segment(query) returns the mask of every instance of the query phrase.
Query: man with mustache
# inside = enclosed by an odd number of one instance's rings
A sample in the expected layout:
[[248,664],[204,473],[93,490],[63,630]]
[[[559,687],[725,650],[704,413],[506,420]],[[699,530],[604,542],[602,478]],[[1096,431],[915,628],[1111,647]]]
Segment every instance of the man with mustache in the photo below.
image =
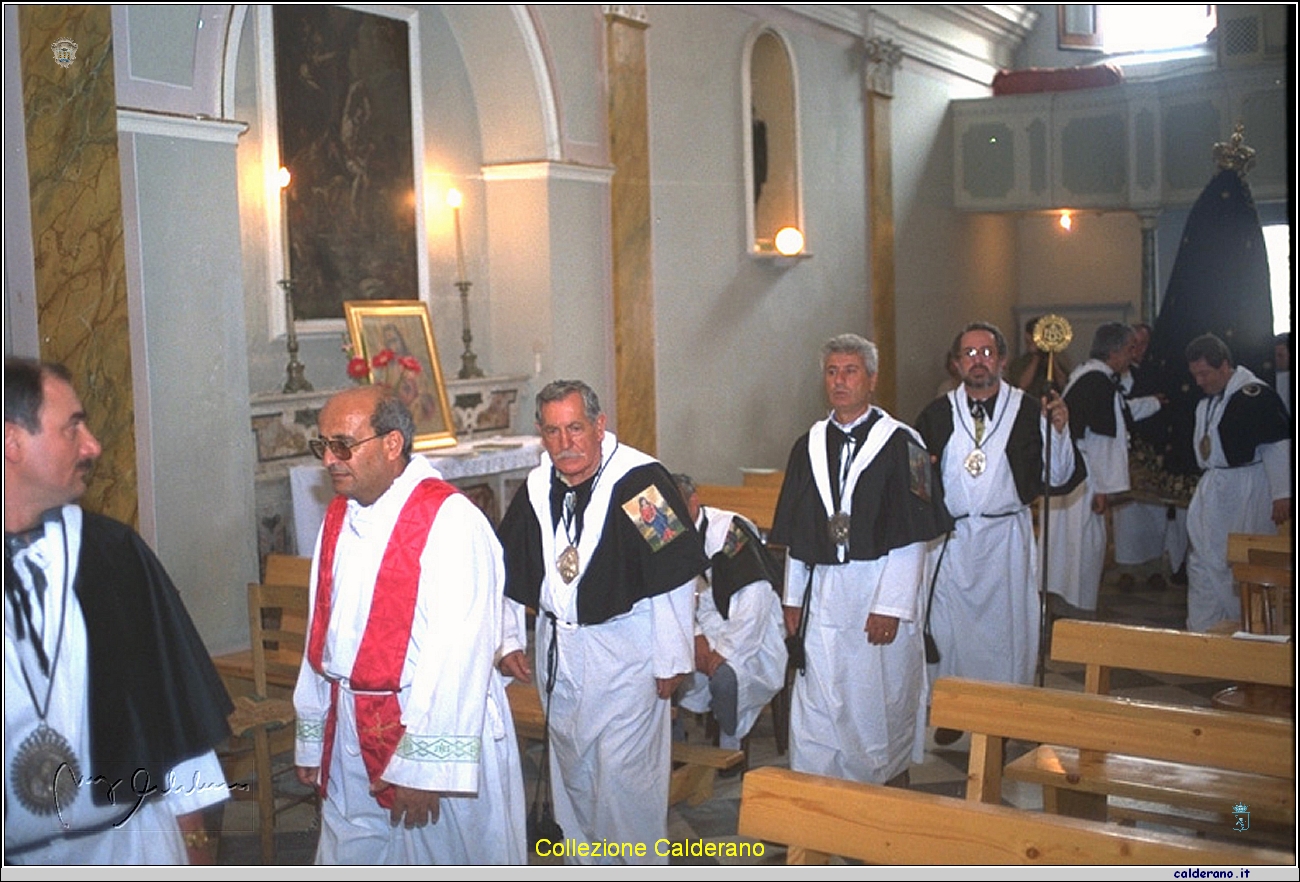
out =
[[145,541],[127,526],[77,506],[101,447],[87,425],[86,414],[64,366],[10,358],[5,365],[5,862],[21,864],[213,863],[215,841],[203,828],[202,810],[227,798],[228,789],[213,747],[228,735],[229,698],[172,582]]
[[[947,509],[954,521],[953,531],[936,552],[928,621],[940,656],[935,677],[956,676],[1009,683],[1032,683],[1035,673],[1040,626],[1039,577],[1031,504],[1044,490],[1044,445],[1049,421],[1052,427],[1051,461],[1053,485],[1064,485],[1075,471],[1074,448],[1066,431],[1069,415],[1065,404],[1054,391],[1040,401],[1001,380],[1007,356],[1007,342],[996,325],[980,322],[967,325],[953,340],[952,350],[963,385],[930,403],[917,418],[916,425],[936,465]],[[934,736],[939,744],[951,744],[960,733],[942,728]]]
[[823,382],[831,410],[792,446],[769,541],[788,547],[784,602],[787,630],[802,634],[806,662],[795,682],[790,717],[790,767],[795,770],[871,783],[901,782],[918,743],[916,725],[922,697],[924,655],[919,615],[923,608],[920,594],[926,543],[945,532],[947,523],[921,436],[873,404],[878,360],[876,345],[855,334],[841,334],[822,347]]
[[327,509],[314,556],[307,647],[294,697],[298,715],[296,753],[299,780],[322,791],[321,832],[316,859],[319,864],[501,864],[526,862],[522,774],[503,680],[493,665],[501,637],[503,571],[499,546],[486,518],[468,499],[440,477],[424,457],[411,454],[416,422],[401,401],[384,386],[363,386],[333,395],[322,410],[312,452],[323,460],[338,494]]
[[[671,767],[670,699],[679,683],[694,669],[693,582],[707,565],[699,535],[670,474],[655,459],[620,442],[607,428],[595,391],[581,381],[557,380],[544,387],[536,397],[536,424],[550,459],[533,470],[510,504],[499,530],[506,556],[508,598],[537,612],[536,657],[539,690],[546,713],[556,819],[565,836],[584,842],[644,843],[647,854],[631,861],[667,863],[652,847],[667,835],[667,803]],[[529,683],[531,676],[522,633],[515,633],[502,646],[502,670]]]

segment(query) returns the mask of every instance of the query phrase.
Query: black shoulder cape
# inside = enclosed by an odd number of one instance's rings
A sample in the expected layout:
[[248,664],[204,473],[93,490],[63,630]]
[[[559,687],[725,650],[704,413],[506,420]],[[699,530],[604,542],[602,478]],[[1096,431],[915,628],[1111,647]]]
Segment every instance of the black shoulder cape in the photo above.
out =
[[1291,438],[1291,424],[1281,400],[1273,389],[1261,383],[1253,382],[1243,386],[1228,399],[1218,426],[1220,441],[1229,466],[1239,466],[1253,462],[1257,446]]
[[1117,438],[1117,424],[1114,408],[1114,400],[1117,390],[1113,380],[1103,371],[1093,370],[1079,377],[1067,391],[1064,397],[1069,410],[1071,435],[1077,440],[1083,437],[1086,429],[1091,429],[1094,434]]
[[[1027,505],[1043,494],[1043,448],[1041,430],[1041,408],[1037,401],[1027,394],[1021,397],[1005,450],[1018,496],[1022,504]],[[950,401],[947,396],[941,396],[930,403],[918,416],[915,427],[935,459],[936,480],[942,481],[941,461],[943,452],[954,431],[953,415]],[[1070,492],[1084,479],[1085,473],[1082,457],[1076,451],[1074,471],[1065,485],[1053,485],[1053,495]]]
[[84,511],[80,554],[75,589],[85,620],[88,644],[91,739],[91,775],[104,777],[104,785],[91,788],[95,804],[108,805],[111,785],[121,780],[129,789],[140,771],[148,773],[148,786],[166,789],[166,773],[182,761],[205,753],[230,734],[226,718],[234,707],[178,593],[159,560],[139,535],[121,522]]
[[[627,612],[641,599],[664,594],[698,576],[707,566],[702,540],[669,473],[660,463],[652,462],[631,469],[615,484],[598,546],[582,574],[578,592],[578,616],[580,624],[597,624]],[[497,531],[505,553],[506,596],[534,610],[539,609],[541,586],[549,567],[543,560],[541,532],[525,482],[516,493]],[[637,497],[653,484],[683,527],[655,551],[621,506]],[[588,523],[600,513],[587,510]]]
[[[863,470],[854,487],[847,559],[855,561],[875,560],[887,555],[891,551],[919,541],[927,541],[949,531],[951,523],[928,454],[905,429],[897,428],[868,467]],[[770,542],[788,547],[792,557],[809,564],[839,564],[837,549],[829,534],[828,518],[814,480],[809,457],[809,436],[807,432],[793,445],[776,509]],[[814,455],[826,455],[819,449]]]
[[757,581],[766,581],[781,595],[784,574],[747,520],[736,514],[731,520],[724,546],[711,557],[711,590],[715,605],[724,619],[729,619],[729,606],[731,598],[741,589]]

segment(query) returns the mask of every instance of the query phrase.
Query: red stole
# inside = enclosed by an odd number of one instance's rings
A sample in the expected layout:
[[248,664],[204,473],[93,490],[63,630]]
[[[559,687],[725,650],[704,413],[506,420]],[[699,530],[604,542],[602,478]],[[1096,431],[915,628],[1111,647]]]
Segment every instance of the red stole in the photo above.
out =
[[[376,785],[404,734],[398,695],[419,590],[420,560],[430,529],[443,501],[458,490],[450,484],[434,478],[426,478],[415,487],[396,521],[378,571],[369,616],[349,678],[352,690],[359,693],[353,696],[362,757],[371,783]],[[331,613],[335,553],[347,506],[347,498],[337,495],[328,507],[324,523],[315,602],[307,652],[308,662],[323,677],[322,654]],[[325,797],[337,721],[338,680],[332,680],[329,711],[326,718],[319,784],[321,795]],[[387,788],[376,797],[382,807],[392,808],[393,792]]]

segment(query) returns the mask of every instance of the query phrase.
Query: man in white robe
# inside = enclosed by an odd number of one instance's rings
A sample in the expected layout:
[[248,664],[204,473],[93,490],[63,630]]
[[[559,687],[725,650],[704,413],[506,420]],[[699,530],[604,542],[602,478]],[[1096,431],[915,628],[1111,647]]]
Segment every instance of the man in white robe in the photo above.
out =
[[493,665],[502,634],[503,572],[499,545],[485,516],[465,497],[443,481],[423,457],[410,454],[415,424],[405,406],[382,387],[368,386],[337,394],[320,411],[320,434],[311,446],[329,470],[337,496],[327,513],[313,562],[309,639],[294,698],[298,715],[296,757],[301,781],[322,788],[321,831],[316,861],[320,864],[520,864],[526,862],[522,773],[503,680]]
[[881,784],[901,777],[913,753],[921,710],[924,657],[919,598],[926,544],[947,529],[928,454],[915,432],[870,403],[878,377],[876,345],[852,333],[830,339],[822,349],[823,381],[832,412],[792,446],[769,541],[788,547],[784,600],[787,630],[803,636],[805,662],[795,680],[790,719],[790,766],[794,770]]
[[[1113,538],[1116,564],[1127,566],[1140,565],[1167,556],[1171,573],[1177,573],[1183,566],[1187,550],[1186,508],[1135,500],[1118,506],[1112,512]],[[1156,366],[1146,360],[1152,333],[1151,327],[1145,323],[1133,324],[1134,348],[1130,368],[1121,375],[1120,387],[1134,425],[1129,444],[1145,432],[1143,422],[1158,414],[1164,403],[1164,394],[1153,394]]]
[[226,799],[229,792],[213,747],[228,734],[229,699],[172,583],[151,550],[129,527],[76,506],[101,447],[90,430],[67,370],[59,366],[11,358],[5,369],[5,862],[12,864],[160,864],[213,863],[216,840],[204,830],[202,810]]
[[1292,517],[1291,425],[1285,407],[1275,392],[1244,367],[1234,367],[1227,345],[1213,335],[1202,335],[1189,343],[1185,353],[1193,379],[1206,396],[1197,405],[1193,442],[1198,463],[1205,470],[1199,480],[1187,515],[1191,547],[1188,559],[1188,630],[1205,631],[1222,621],[1241,619],[1241,605],[1234,593],[1232,572],[1227,562],[1227,542],[1229,533],[1272,533]]
[[695,713],[712,712],[719,726],[719,747],[738,750],[763,709],[784,685],[788,659],[780,597],[772,582],[780,577],[753,524],[736,513],[700,504],[693,480],[685,474],[673,475],[704,542],[704,550],[712,565],[697,583],[695,623],[696,670],[684,686],[678,705]]
[[1051,499],[1049,536],[1048,589],[1075,611],[1091,614],[1096,610],[1107,541],[1106,514],[1110,506],[1109,497],[1130,490],[1127,419],[1119,380],[1129,365],[1133,350],[1133,331],[1128,325],[1112,322],[1101,325],[1095,332],[1089,359],[1071,373],[1064,397],[1070,413],[1071,434],[1088,470],[1085,482],[1071,492]]
[[[499,528],[506,556],[508,598],[537,612],[536,651],[537,680],[549,732],[549,764],[556,820],[565,837],[588,843],[616,843],[618,854],[565,854],[569,863],[666,863],[666,856],[655,855],[654,842],[667,836],[667,804],[671,764],[670,697],[693,666],[693,583],[706,564],[700,540],[668,472],[649,456],[623,444],[609,431],[595,391],[581,381],[558,380],[547,385],[537,394],[536,423],[550,459],[532,471],[514,498]],[[529,683],[532,677],[522,633],[507,633],[501,652],[501,671]],[[621,846],[645,843],[644,855],[630,854]]]
[[[958,676],[991,681],[1028,684],[1034,681],[1040,631],[1039,569],[1030,503],[1042,493],[1049,416],[1054,429],[1049,454],[1053,487],[1067,484],[1075,470],[1074,448],[1067,432],[1069,410],[1054,391],[1041,403],[1001,379],[1008,347],[999,329],[987,323],[972,323],[954,339],[953,349],[963,386],[933,401],[920,415],[915,423],[940,471],[945,503],[955,525],[948,539],[932,551],[931,572],[937,566],[929,612],[930,629],[941,657],[932,677]],[[935,739],[943,744],[952,730],[939,730]]]

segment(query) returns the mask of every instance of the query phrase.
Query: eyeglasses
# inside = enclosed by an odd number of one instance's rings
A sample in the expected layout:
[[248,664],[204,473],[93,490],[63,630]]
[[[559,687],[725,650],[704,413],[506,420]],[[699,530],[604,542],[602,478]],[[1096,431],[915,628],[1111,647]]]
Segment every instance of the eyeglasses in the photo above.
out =
[[385,432],[360,440],[352,441],[336,438],[313,438],[308,441],[309,448],[316,458],[323,459],[326,449],[330,450],[339,461],[347,461],[351,459],[353,449],[367,442],[389,434]]
[[994,348],[985,346],[979,348],[973,347],[969,347],[961,351],[961,354],[972,359],[978,356],[981,356],[987,359],[995,356],[996,352]]

